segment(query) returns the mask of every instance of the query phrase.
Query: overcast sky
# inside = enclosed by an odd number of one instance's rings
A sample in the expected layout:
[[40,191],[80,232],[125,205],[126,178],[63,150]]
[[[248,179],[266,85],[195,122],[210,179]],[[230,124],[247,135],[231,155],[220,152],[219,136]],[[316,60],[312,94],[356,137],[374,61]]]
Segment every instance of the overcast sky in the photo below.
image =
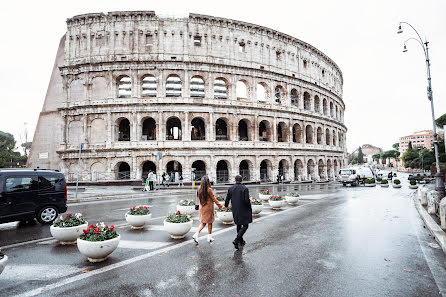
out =
[[311,44],[326,54],[337,63],[343,72],[344,80],[345,123],[348,129],[347,138],[348,152],[352,151],[360,145],[368,143],[387,149],[401,137],[418,130],[432,129],[430,104],[426,96],[426,71],[422,47],[413,40],[407,43],[409,51],[402,54],[403,43],[408,38],[416,36],[407,26],[403,34],[396,34],[399,21],[408,21],[418,30],[423,39],[427,38],[430,43],[431,70],[436,119],[446,111],[446,0],[384,0],[362,1],[353,0],[271,1],[176,1],[148,1],[78,0],[73,1],[8,1],[2,4],[2,16],[0,20],[1,39],[0,54],[1,59],[0,86],[1,93],[0,130],[14,134],[18,142],[26,124],[31,141],[45,97],[59,41],[66,31],[66,19],[78,14],[124,10],[153,10],[157,13],[181,15],[186,15],[190,12],[229,18],[261,25],[286,33]]

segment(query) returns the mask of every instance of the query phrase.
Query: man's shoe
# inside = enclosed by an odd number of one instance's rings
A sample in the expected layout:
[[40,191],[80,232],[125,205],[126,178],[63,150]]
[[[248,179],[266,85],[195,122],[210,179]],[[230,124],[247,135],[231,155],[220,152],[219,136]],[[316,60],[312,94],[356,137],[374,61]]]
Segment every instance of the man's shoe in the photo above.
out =
[[237,241],[236,243],[235,239],[232,243],[233,243],[236,250],[239,250],[239,245]]
[[241,246],[245,246],[246,243],[243,239],[240,244]]

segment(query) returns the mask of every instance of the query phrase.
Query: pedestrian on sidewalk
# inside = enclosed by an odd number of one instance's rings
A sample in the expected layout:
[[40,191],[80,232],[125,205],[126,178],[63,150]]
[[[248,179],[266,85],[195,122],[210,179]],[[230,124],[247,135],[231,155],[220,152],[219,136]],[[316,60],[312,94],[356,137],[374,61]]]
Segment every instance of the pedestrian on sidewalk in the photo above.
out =
[[182,174],[180,174],[179,179],[179,186],[184,186],[183,182],[183,178]]
[[149,183],[150,192],[151,191],[155,190],[154,189],[154,184],[156,181],[156,173],[155,173],[151,171],[150,171],[148,175]]
[[249,191],[247,187],[242,184],[243,180],[241,175],[236,175],[235,179],[236,183],[229,188],[228,191],[225,202],[225,207],[228,207],[229,203],[232,203],[232,210],[234,221],[237,226],[237,236],[233,242],[235,248],[238,250],[240,247],[245,245],[245,240],[244,242],[243,236],[247,230],[249,225],[252,221],[252,211],[251,202],[249,196]]
[[223,206],[223,205],[219,203],[215,196],[211,187],[209,179],[207,176],[203,176],[201,180],[199,188],[196,194],[199,201],[199,220],[201,223],[197,231],[193,236],[194,241],[198,244],[198,238],[199,234],[206,224],[208,225],[208,229],[207,242],[211,243],[215,240],[212,236],[212,225],[215,219],[214,206],[214,202],[220,210]]
[[[150,187],[149,185],[150,181],[149,176],[146,178],[145,185],[143,191],[150,191]],[[150,173],[149,174],[150,176]]]
[[166,173],[164,177],[165,178],[165,182],[167,186],[168,188],[170,184],[170,178],[169,174]]
[[165,172],[163,172],[160,178],[161,182],[161,185],[164,186],[165,186]]

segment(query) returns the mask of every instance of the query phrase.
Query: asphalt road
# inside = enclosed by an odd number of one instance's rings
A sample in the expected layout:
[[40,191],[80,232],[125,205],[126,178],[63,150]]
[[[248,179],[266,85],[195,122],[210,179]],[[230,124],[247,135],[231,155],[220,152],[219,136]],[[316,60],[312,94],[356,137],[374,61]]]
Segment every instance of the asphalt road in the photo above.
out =
[[[215,242],[210,245],[205,241],[205,230],[198,247],[193,244],[190,233],[182,240],[174,240],[161,228],[163,219],[167,212],[174,210],[179,199],[190,198],[192,194],[149,196],[152,198],[131,198],[124,200],[87,203],[70,205],[69,212],[81,211],[91,224],[100,221],[117,226],[122,238],[119,248],[103,263],[91,264],[78,251],[76,246],[61,246],[51,239],[47,226],[11,223],[0,225],[0,244],[11,259],[0,278],[1,296],[118,296],[437,296],[446,295],[446,257],[424,228],[412,201],[415,192],[409,190],[403,178],[403,188],[344,188],[332,185],[302,185],[295,188],[304,196],[297,206],[289,206],[277,211],[267,207],[249,228],[245,236],[247,243],[243,250],[236,251],[231,243],[235,236],[235,227],[215,222]],[[154,219],[146,230],[132,230],[125,223],[124,214],[128,207],[144,202],[151,206]],[[260,188],[251,188],[252,195],[256,196]],[[280,188],[268,186],[274,192],[280,192]],[[194,228],[198,225],[195,216]],[[294,190],[290,188],[282,192]]]

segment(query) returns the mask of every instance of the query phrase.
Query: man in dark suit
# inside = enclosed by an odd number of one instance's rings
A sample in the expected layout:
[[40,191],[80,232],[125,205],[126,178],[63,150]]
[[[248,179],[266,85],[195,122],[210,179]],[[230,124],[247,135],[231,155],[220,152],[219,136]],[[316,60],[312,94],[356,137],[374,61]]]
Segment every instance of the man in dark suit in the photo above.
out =
[[242,184],[242,176],[238,174],[235,178],[236,183],[228,189],[228,191],[225,202],[225,207],[228,207],[229,203],[232,202],[232,210],[234,221],[237,226],[237,236],[233,243],[236,249],[238,250],[240,246],[244,246],[246,242],[242,239],[244,234],[248,228],[248,224],[252,222],[252,211],[248,188]]

